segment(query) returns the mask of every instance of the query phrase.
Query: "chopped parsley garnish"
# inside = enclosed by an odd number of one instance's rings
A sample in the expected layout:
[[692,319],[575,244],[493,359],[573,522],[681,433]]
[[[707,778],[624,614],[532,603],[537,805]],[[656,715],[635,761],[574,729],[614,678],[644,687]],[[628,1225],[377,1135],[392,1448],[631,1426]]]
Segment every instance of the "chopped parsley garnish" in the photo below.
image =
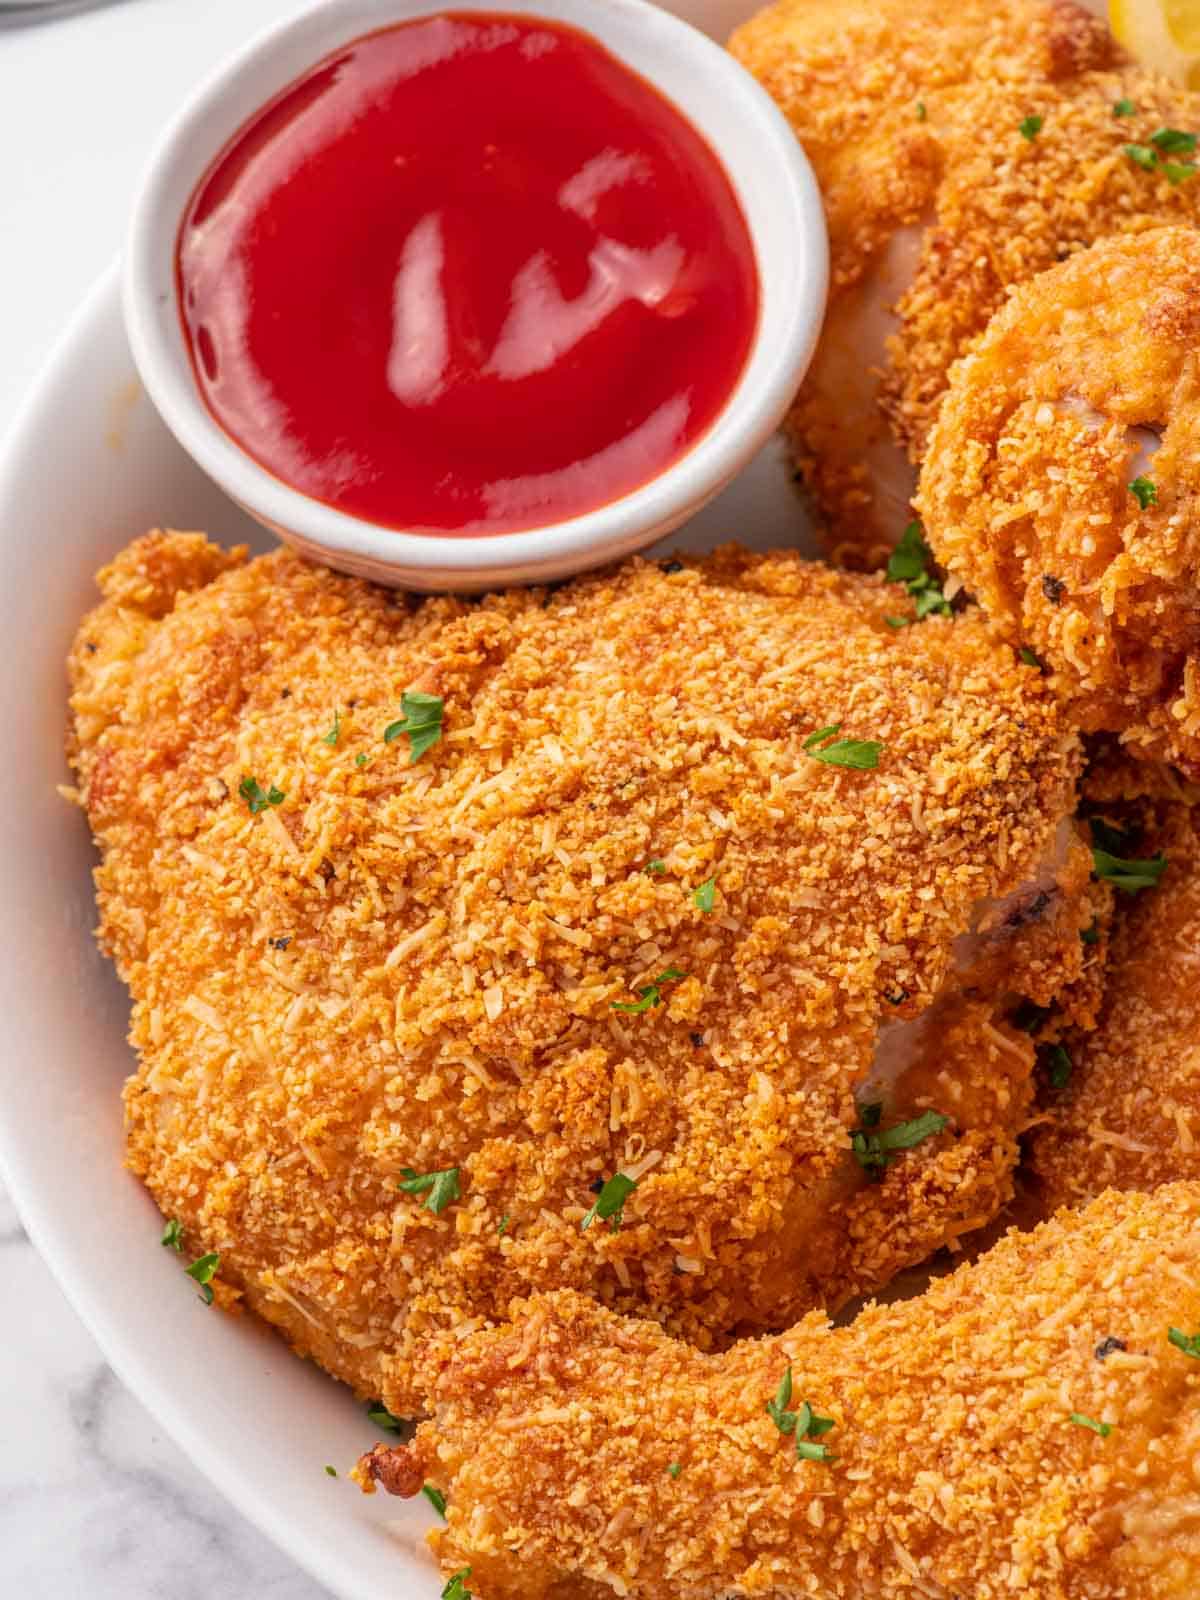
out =
[[858,1162],[867,1171],[877,1174],[888,1165],[896,1152],[913,1148],[928,1138],[940,1133],[950,1123],[950,1118],[934,1111],[928,1111],[916,1118],[879,1132],[882,1107],[876,1102],[862,1107],[860,1128],[851,1134],[851,1147]]
[[815,1443],[816,1438],[832,1429],[835,1425],[834,1419],[816,1415],[806,1401],[798,1410],[795,1432],[797,1456],[802,1459],[816,1461],[827,1461],[836,1459],[827,1446]]
[[161,1246],[172,1248],[178,1253],[182,1252],[183,1234],[183,1227],[178,1219],[171,1219],[165,1224],[160,1241]]
[[612,1008],[624,1013],[641,1014],[662,1003],[661,989],[664,984],[681,980],[687,975],[674,967],[668,967],[648,984],[640,987],[637,991],[639,998],[632,1002],[612,1002]]
[[1113,1430],[1114,1425],[1097,1421],[1083,1414],[1076,1412],[1071,1412],[1068,1419],[1073,1423],[1091,1430],[1103,1438],[1107,1438]]
[[250,813],[255,816],[270,807],[278,807],[287,796],[273,784],[264,790],[253,776],[245,775],[239,785],[239,793],[247,803]]
[[916,618],[919,621],[932,614],[951,616],[951,608],[940,587],[932,577],[927,576],[908,585],[915,602]]
[[1165,154],[1189,154],[1195,150],[1197,145],[1197,136],[1192,133],[1164,126],[1151,135],[1150,143],[1159,151]]
[[325,1473],[332,1478],[336,1478],[338,1475],[336,1469],[331,1465],[327,1464],[324,1469]]
[[220,1268],[220,1255],[214,1252],[201,1256],[185,1269],[188,1276],[192,1277],[200,1286],[202,1297],[206,1305],[212,1305],[214,1297],[210,1282]]
[[923,101],[916,102],[915,113],[917,120],[923,122],[927,120],[927,108]]
[[612,1232],[619,1231],[623,1217],[623,1208],[627,1198],[637,1189],[637,1181],[618,1171],[603,1183],[596,1200],[581,1222],[581,1232],[586,1231],[595,1220],[608,1220]]
[[1044,125],[1044,118],[1039,115],[1026,115],[1018,126],[1018,130],[1023,138],[1032,142],[1041,131]]
[[793,1387],[792,1367],[789,1363],[779,1383],[774,1397],[765,1403],[765,1409],[781,1433],[788,1434],[795,1428],[797,1418],[796,1413],[788,1409],[791,1403]]
[[1060,1043],[1047,1047],[1044,1058],[1049,1081],[1052,1087],[1060,1090],[1066,1087],[1070,1080],[1073,1069],[1073,1063],[1067,1050]]
[[368,759],[365,753],[358,753],[355,758],[355,763],[356,767],[361,768],[366,767]]
[[1122,97],[1113,105],[1112,114],[1116,119],[1135,115],[1137,110],[1135,102],[1127,97]]
[[884,747],[880,742],[835,738],[843,726],[839,723],[819,729],[804,741],[803,748],[810,757],[825,764],[855,770],[875,770],[878,766],[879,756]]
[[920,521],[914,520],[906,526],[898,543],[892,551],[887,564],[886,574],[889,581],[907,583],[924,576],[931,553],[923,538]]
[[384,742],[390,744],[402,735],[408,735],[410,743],[410,764],[414,763],[441,739],[444,710],[444,704],[441,697],[419,691],[403,691],[401,698],[402,718],[388,726],[383,733]]
[[1089,818],[1093,850],[1093,869],[1096,877],[1110,880],[1115,887],[1129,893],[1156,886],[1168,864],[1166,856],[1161,853],[1150,859],[1128,859],[1121,854],[1129,842],[1129,835],[1099,816]]
[[340,711],[335,707],[333,722],[329,730],[323,737],[322,742],[328,746],[333,747],[337,745],[340,734]]
[[1096,877],[1109,881],[1120,891],[1130,894],[1157,886],[1168,865],[1167,857],[1160,852],[1155,857],[1144,859],[1125,859],[1097,846],[1093,846],[1093,870]]
[[1168,1339],[1171,1345],[1178,1349],[1184,1354],[1194,1359],[1200,1360],[1200,1333],[1189,1336],[1179,1329],[1172,1327],[1168,1330]]
[[665,874],[667,870],[665,861],[660,858],[653,858],[647,861],[642,870],[645,874],[656,876]]
[[715,876],[708,879],[694,890],[692,894],[693,904],[703,913],[707,914],[713,912],[715,901]]
[[[951,615],[951,608],[938,583],[927,570],[932,554],[924,539],[920,522],[915,520],[907,525],[887,564],[887,577],[889,581],[903,583],[914,602],[918,621],[931,614]],[[892,627],[905,626],[905,619],[887,616],[886,621]]]
[[510,1215],[506,1213],[503,1215],[497,1228],[497,1235],[501,1236],[505,1234],[509,1227],[510,1221]]
[[471,1567],[467,1566],[452,1575],[441,1592],[441,1600],[473,1600],[472,1593],[466,1586],[466,1580],[471,1574]]
[[1138,144],[1126,144],[1124,148],[1124,152],[1130,160],[1145,170],[1151,171],[1155,170],[1158,164],[1158,153],[1152,146]]
[[377,1401],[367,1405],[367,1417],[377,1427],[391,1432],[400,1433],[404,1427],[404,1421],[393,1414],[385,1407],[382,1401]]
[[810,1460],[829,1460],[834,1459],[827,1447],[812,1442],[835,1426],[833,1419],[816,1415],[808,1402],[802,1402],[796,1410],[790,1410],[793,1393],[792,1367],[789,1363],[773,1397],[765,1403],[765,1409],[780,1432],[785,1435],[794,1434],[797,1457]]
[[445,1518],[446,1500],[445,1495],[434,1486],[428,1483],[424,1483],[420,1491],[427,1499],[439,1515]]
[[1036,653],[1029,646],[1021,646],[1018,652],[1019,658],[1023,664],[1036,669],[1040,672],[1045,672],[1044,665]]
[[1160,129],[1152,138],[1151,145],[1129,144],[1124,146],[1124,152],[1130,160],[1146,171],[1161,171],[1173,186],[1177,185],[1195,176],[1200,169],[1193,162],[1174,162],[1161,159],[1160,153],[1192,151],[1196,145],[1196,136],[1172,129]]
[[420,1175],[408,1167],[402,1168],[403,1180],[397,1185],[401,1191],[411,1194],[427,1194],[424,1208],[439,1215],[446,1207],[460,1198],[459,1167],[451,1168]]
[[668,1467],[668,1473],[673,1479],[677,1479],[682,1471],[682,1465],[678,1462],[673,1462]]
[[1099,942],[1100,936],[1099,920],[1095,918],[1089,927],[1080,931],[1080,939],[1083,944],[1091,946]]
[[1129,491],[1138,502],[1139,506],[1144,510],[1158,504],[1158,489],[1156,484],[1151,480],[1143,476],[1139,476],[1128,484]]

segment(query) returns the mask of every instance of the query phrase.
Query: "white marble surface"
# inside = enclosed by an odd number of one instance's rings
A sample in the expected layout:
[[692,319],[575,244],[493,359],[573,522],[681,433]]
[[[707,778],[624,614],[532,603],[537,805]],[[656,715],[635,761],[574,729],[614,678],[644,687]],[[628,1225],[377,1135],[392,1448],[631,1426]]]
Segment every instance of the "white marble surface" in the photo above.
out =
[[[0,1597],[17,1600],[328,1600],[327,1594],[226,1504],[117,1380],[23,1233],[9,1197],[0,1185],[0,1263],[4,1312],[0,1354]],[[156,129],[197,77],[262,25],[294,8],[287,0],[125,0],[124,4],[28,29],[0,30],[0,417],[2,433],[49,348],[87,289],[118,250],[133,183]]]

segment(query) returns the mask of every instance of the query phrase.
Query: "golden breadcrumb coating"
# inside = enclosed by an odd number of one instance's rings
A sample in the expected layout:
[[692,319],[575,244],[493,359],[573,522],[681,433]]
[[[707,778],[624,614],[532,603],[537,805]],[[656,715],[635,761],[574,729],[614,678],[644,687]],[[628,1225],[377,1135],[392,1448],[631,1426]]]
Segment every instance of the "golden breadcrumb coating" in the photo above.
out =
[[[569,1286],[705,1344],[861,1292],[995,1213],[1010,1193],[1017,1133],[1029,1118],[1033,1043],[1005,1015],[1023,997],[1089,1012],[1096,987],[1078,931],[1095,915],[1084,850],[1068,823],[1079,753],[1046,686],[974,613],[894,631],[884,619],[909,604],[897,588],[804,563],[792,553],[625,566],[555,590],[420,601],[335,575],[283,551],[243,565],[191,536],[151,534],[99,576],[105,602],[83,623],[71,659],[76,768],[103,859],[97,873],[102,939],[131,990],[139,1071],[126,1090],[130,1162],[195,1249],[220,1252],[219,1298],[244,1297],[325,1367],[405,1413],[420,1407],[413,1355],[434,1331],[503,1315],[512,1296]],[[934,1108],[952,1120],[870,1181],[848,1148],[865,1087],[888,1127]],[[443,738],[413,764],[406,736],[383,742],[410,688],[443,698]],[[881,747],[877,770],[846,770],[812,759],[803,742],[829,723]],[[620,1170],[639,1181],[619,1228],[581,1227],[601,1182]],[[436,1211],[399,1180],[454,1169],[461,1194]],[[249,778],[278,799],[253,815],[240,788]]]
[[1157,887],[1139,892],[1119,906],[1112,933],[1106,991],[1096,1031],[1064,1037],[1073,1068],[1066,1088],[1046,1093],[1046,1119],[1035,1126],[1029,1140],[1030,1163],[1047,1208],[1084,1201],[1108,1187],[1146,1189],[1177,1179],[1200,1179],[1200,906],[1200,835],[1194,810],[1176,800],[1102,806],[1098,814],[1129,828],[1129,853],[1139,859],[1164,854],[1169,864]]
[[932,199],[942,170],[946,117],[963,89],[979,81],[1051,81],[1112,64],[1120,53],[1103,23],[1074,0],[962,0],[951,9],[936,0],[777,0],[733,32],[728,48],[761,82],[787,116],[813,166],[824,197],[831,238],[833,280],[836,288],[856,280],[896,227],[920,219]]
[[[1193,158],[1185,151],[1165,152],[1151,171],[1126,152],[1131,145],[1148,161],[1157,153],[1151,137],[1162,128],[1194,133],[1200,125],[1200,97],[1140,68],[1117,72],[1088,73],[1062,84],[987,86],[977,92],[969,123],[964,120],[936,196],[936,221],[926,232],[913,282],[896,307],[900,326],[891,340],[883,398],[894,427],[914,462],[921,462],[944,395],[951,366],[983,332],[1012,289],[1110,235],[1139,234],[1159,225],[1200,224],[1200,176],[1171,181],[1165,163],[1182,173]],[[1035,137],[1025,138],[1019,128],[1027,115],[1043,119]],[[1125,100],[1136,108],[1131,115],[1114,116],[1114,107]]]
[[828,546],[841,563],[868,569],[882,563],[905,523],[916,474],[894,439],[884,408],[888,339],[900,326],[893,310],[918,274],[925,226],[936,220],[943,182],[952,182],[955,162],[1008,155],[1020,118],[990,120],[987,85],[1019,85],[1021,94],[1037,97],[1043,85],[1068,85],[1079,75],[1123,60],[1103,23],[1071,0],[969,0],[950,9],[931,0],[844,4],[821,0],[781,0],[736,31],[729,46],[776,99],[803,143],[822,188],[831,234],[833,292],[819,349],[786,427],[805,481],[825,521]]
[[[409,1446],[363,1459],[357,1476],[412,1494],[427,1480],[447,1493],[447,1527],[430,1536],[447,1574],[470,1566],[469,1589],[481,1600],[564,1600],[568,1596],[703,1600],[730,1594],[822,1600],[954,1600],[1193,1600],[1200,1582],[1200,1363],[1168,1341],[1171,1326],[1190,1337],[1200,1324],[1200,1184],[1177,1184],[1147,1195],[1109,1193],[1080,1213],[1066,1212],[1027,1235],[1013,1231],[979,1260],[901,1304],[867,1307],[851,1325],[834,1329],[816,1312],[781,1337],[745,1342],[714,1358],[672,1340],[654,1324],[622,1319],[572,1292],[537,1297],[520,1308],[512,1326],[445,1347],[433,1415]],[[794,1435],[782,1432],[766,1409],[790,1366],[792,1412],[832,1420],[832,1429],[804,1439],[837,1459],[798,1459]]]
[[1200,230],[1173,228],[1107,240],[1021,287],[958,368],[931,440],[918,499],[931,546],[1012,640],[1030,645],[1053,672],[1072,715],[1084,729],[1118,731],[1131,753],[1165,757],[1200,777],[1200,462],[1194,442],[1200,415]]

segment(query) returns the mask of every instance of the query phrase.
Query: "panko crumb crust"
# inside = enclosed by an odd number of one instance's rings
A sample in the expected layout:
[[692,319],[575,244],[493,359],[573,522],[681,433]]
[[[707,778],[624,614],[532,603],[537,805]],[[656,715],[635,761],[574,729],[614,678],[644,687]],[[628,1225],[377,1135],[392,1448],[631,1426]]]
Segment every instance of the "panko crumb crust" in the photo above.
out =
[[[969,163],[973,188],[1001,183],[1012,166],[1029,173],[1017,124],[1049,94],[1066,95],[1075,80],[1124,61],[1102,20],[1071,0],[968,0],[949,9],[937,0],[887,0],[871,4],[824,0],[779,0],[734,32],[729,46],[781,106],[813,164],[829,220],[833,297],[824,344],[788,418],[787,429],[801,473],[820,515],[820,532],[837,563],[867,571],[883,564],[906,520],[876,488],[872,454],[887,454],[891,418],[910,443],[944,388],[947,368],[962,349],[963,323],[978,333],[1003,294],[1004,281],[988,285],[991,299],[980,299],[992,245],[974,232],[943,268],[955,242],[938,227],[943,191],[957,194],[956,168]],[[907,338],[905,352],[885,361],[882,347],[868,372],[852,358],[853,326],[866,320]],[[888,314],[907,283],[909,256],[920,258],[917,287],[904,301],[906,324]],[[915,237],[900,251],[905,266],[886,267],[887,245],[909,234]],[[1000,238],[1023,232],[1016,217],[1003,211]],[[860,289],[881,302],[865,320],[857,302]],[[1029,103],[1010,117],[1004,90]],[[867,288],[877,274],[888,278],[887,287]],[[833,397],[841,381],[849,394],[841,403]],[[903,359],[903,374],[889,370]]]
[[[1086,730],[1119,732],[1131,753],[1173,761],[1194,778],[1200,775],[1200,473],[1195,441],[1200,415],[1200,229],[1162,228],[1107,240],[1022,286],[955,371],[925,461],[918,502],[933,549],[1011,640],[1028,644],[1054,672],[1073,719]],[[1147,486],[1147,505],[1129,487],[1135,479]]]
[[[1113,1193],[1026,1233],[1011,1232],[980,1259],[903,1304],[867,1307],[850,1326],[833,1329],[815,1312],[788,1333],[709,1357],[669,1338],[657,1325],[618,1318],[576,1293],[542,1295],[521,1306],[511,1328],[468,1338],[447,1355],[432,1416],[409,1446],[387,1453],[391,1487],[412,1494],[427,1480],[446,1493],[448,1526],[430,1535],[447,1575],[470,1565],[470,1589],[484,1600],[562,1600],[566,1596],[701,1600],[728,1594],[821,1600],[952,1600],[1193,1600],[1200,1575],[1197,1448],[1200,1444],[1200,1363],[1168,1341],[1171,1326],[1192,1334],[1200,1323],[1200,1184],[1174,1184],[1147,1195]],[[793,1411],[804,1402],[835,1425],[819,1438],[837,1460],[798,1460],[793,1437],[780,1432],[765,1407],[790,1365]],[[360,1464],[360,1479],[383,1467],[378,1455]]]
[[1200,986],[1197,982],[1200,945],[1200,839],[1194,807],[1179,800],[1118,799],[1096,805],[1096,813],[1128,830],[1132,850],[1140,859],[1163,853],[1169,862],[1159,885],[1125,900],[1113,920],[1106,986],[1096,1030],[1065,1037],[1073,1069],[1065,1089],[1046,1092],[1044,1112],[1029,1136],[1029,1168],[1037,1180],[1045,1208],[1082,1203],[1109,1187],[1144,1190],[1170,1180],[1200,1180]]
[[943,169],[946,122],[964,88],[992,80],[1042,84],[1114,64],[1121,54],[1103,23],[1074,0],[961,0],[950,13],[940,0],[776,0],[734,31],[728,48],[761,82],[788,118],[815,170],[829,221],[835,289],[855,281],[895,228],[920,220],[933,199]]
[[[1188,153],[1157,156],[1152,138],[1160,129],[1194,130],[1200,123],[1200,96],[1125,62],[1099,18],[1026,0],[1007,6],[967,4],[948,13],[930,3],[851,8],[845,24],[825,6],[782,0],[736,32],[731,45],[779,102],[814,161],[830,220],[836,284],[843,292],[875,271],[889,240],[913,232],[911,282],[894,300],[893,330],[874,393],[861,402],[886,417],[897,443],[920,465],[955,361],[969,351],[1014,289],[1097,241],[1160,226],[1200,223],[1200,182],[1170,179],[1167,163],[1190,161]],[[825,389],[802,388],[788,425],[799,464],[826,523],[825,539],[840,564],[866,568],[882,564],[903,524],[876,493],[860,428],[840,432]],[[845,383],[862,385],[861,373],[850,370]],[[889,431],[873,417],[866,432]]]
[[[883,404],[915,463],[925,456],[954,361],[968,351],[1015,289],[1100,241],[1168,225],[1200,225],[1200,182],[1169,180],[1162,159],[1150,170],[1129,156],[1128,147],[1158,154],[1151,138],[1164,127],[1190,132],[1200,125],[1200,97],[1140,67],[1115,72],[1089,72],[1056,84],[984,84],[964,112],[936,196],[935,220],[926,233],[913,284],[896,306],[900,325],[890,344]],[[1035,137],[1023,137],[1020,124],[1028,115],[1042,118]],[[1115,116],[1114,107],[1127,102],[1134,110]]]
[[[139,1069],[126,1091],[129,1161],[196,1252],[219,1251],[218,1300],[247,1302],[326,1368],[406,1414],[422,1404],[414,1357],[436,1333],[502,1317],[513,1297],[566,1286],[620,1311],[652,1312],[674,1331],[708,1346],[737,1327],[782,1326],[813,1303],[866,1289],[998,1206],[1007,1192],[1013,1119],[1024,1115],[1032,1046],[1015,1028],[978,1018],[981,1128],[954,1104],[951,1123],[846,1201],[845,1243],[832,1260],[805,1257],[802,1226],[844,1157],[881,1016],[916,1017],[941,988],[973,907],[1022,883],[1072,809],[1078,751],[1044,683],[973,614],[895,631],[883,620],[906,604],[897,588],[777,554],[625,566],[557,589],[423,602],[329,573],[282,551],[248,563],[194,535],[152,533],[99,575],[104,601],[82,625],[71,656],[73,760],[103,860],[96,873],[103,942],[131,990]],[[443,738],[417,762],[381,737],[412,688],[443,697]],[[877,771],[845,771],[811,759],[803,740],[830,722],[883,746]],[[1031,938],[1023,959],[1030,985],[1058,986],[1082,975],[1074,929],[1052,949]],[[598,1183],[620,1168],[641,1178],[619,1229],[581,1227]],[[458,1167],[462,1196],[436,1214],[399,1179]],[[614,1011],[672,966],[659,1006],[638,1015]],[[238,788],[248,776],[282,798],[253,815]],[[710,914],[693,896],[715,878]]]

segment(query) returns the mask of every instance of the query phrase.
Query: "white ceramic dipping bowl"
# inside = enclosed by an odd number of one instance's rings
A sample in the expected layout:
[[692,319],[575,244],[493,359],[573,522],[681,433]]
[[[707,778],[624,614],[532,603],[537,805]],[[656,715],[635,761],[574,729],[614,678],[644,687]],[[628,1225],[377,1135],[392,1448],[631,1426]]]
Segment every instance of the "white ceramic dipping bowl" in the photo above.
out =
[[[442,7],[427,0],[327,0],[264,33],[202,85],[167,128],[146,170],[135,203],[124,261],[123,307],[135,360],[150,397],[179,442],[228,495],[287,542],[314,559],[376,581],[421,590],[474,590],[562,577],[640,549],[675,529],[730,482],[776,429],[811,359],[825,306],[829,248],[819,193],[808,162],[784,117],[754,79],[718,45],[687,23],[643,0],[452,0]],[[739,199],[756,253],[760,290],[759,323],[745,367],[722,411],[688,452],[639,489],[588,513],[527,530],[480,536],[398,531],[339,511],[287,485],[251,458],[226,434],[208,410],[194,378],[178,306],[175,260],[179,224],[196,186],[217,154],[254,112],[323,57],[367,32],[441,10],[524,13],[564,22],[588,33],[667,96],[716,151]]]

